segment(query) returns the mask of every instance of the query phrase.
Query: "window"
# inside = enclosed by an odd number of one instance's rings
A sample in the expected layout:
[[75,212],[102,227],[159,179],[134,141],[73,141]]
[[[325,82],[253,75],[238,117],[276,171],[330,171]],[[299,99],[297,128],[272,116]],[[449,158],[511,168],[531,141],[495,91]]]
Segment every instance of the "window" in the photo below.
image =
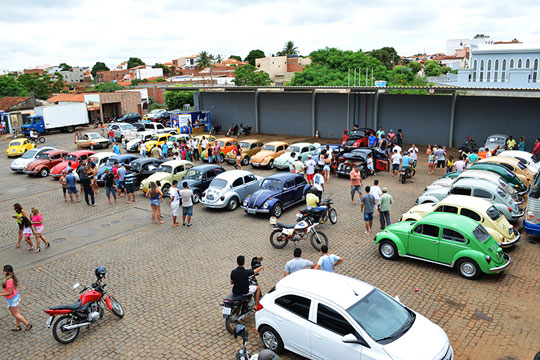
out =
[[305,184],[305,181],[303,177],[301,176],[299,176],[295,178],[296,185],[299,186]]
[[278,146],[276,151],[279,152],[283,151],[284,149],[283,144],[282,146]]
[[484,60],[481,60],[480,65],[480,71],[483,71],[484,69]]
[[243,180],[241,177],[237,179],[233,182],[232,186],[233,188],[236,187],[241,186],[243,184]]
[[471,194],[471,189],[469,188],[453,187],[450,192],[451,194],[462,195],[470,196]]
[[477,68],[477,60],[474,60],[473,64],[473,68],[476,72]]
[[275,300],[276,304],[301,317],[307,320],[309,316],[309,312],[311,300],[300,296],[294,295],[285,295]]
[[319,303],[317,311],[317,324],[331,331],[339,334],[342,336],[349,334],[354,334],[356,333],[355,329],[351,326],[349,322],[338,313],[329,307]]
[[60,154],[56,154],[58,155],[53,155],[52,160],[56,160],[60,159],[62,155]]
[[533,72],[533,82],[537,82],[538,76],[538,59],[535,59],[534,63]]
[[491,59],[488,60],[487,69],[489,71],[491,71],[491,67],[492,63]]
[[487,82],[490,82],[490,78],[491,72],[487,72],[486,79]]
[[484,75],[483,77],[484,73],[485,72],[480,72],[480,74],[479,81],[482,82],[483,82],[483,81]]
[[232,146],[232,143],[230,142],[228,142],[224,145],[227,147]]
[[478,225],[478,227],[473,230],[473,234],[476,239],[481,243],[482,243],[491,237],[490,236],[490,235],[485,229],[482,225]]
[[457,214],[458,212],[458,208],[454,206],[444,205],[442,205],[440,206],[433,211],[440,212]]
[[494,82],[497,82],[498,80],[498,72],[495,72],[494,75]]
[[439,234],[439,228],[436,226],[425,224],[419,224],[414,230],[415,233],[420,234],[427,236],[438,238]]
[[498,71],[499,69],[499,61],[497,58],[495,61],[495,68],[494,66],[495,71]]
[[81,162],[87,159],[88,156],[86,155],[81,155],[79,158],[79,162]]
[[475,82],[476,82],[476,74],[477,76],[476,70],[474,73],[473,71],[472,77],[472,81]]
[[492,220],[496,220],[503,216],[502,212],[493,206],[491,206],[486,212],[486,213]]
[[481,216],[475,212],[471,210],[463,208],[462,207],[460,214],[464,216],[468,217],[476,221],[481,221]]
[[252,181],[256,181],[256,179],[254,175],[251,174],[249,175],[244,176],[244,181],[246,184],[252,182]]
[[463,243],[465,243],[465,238],[459,233],[453,230],[445,228],[443,228],[442,239],[458,242]]
[[304,147],[301,149],[301,153],[309,152],[308,151],[308,147]]
[[492,199],[493,197],[491,193],[483,189],[475,189],[474,194],[475,198],[476,197],[487,199]]
[[289,189],[294,187],[295,186],[295,182],[294,179],[293,179],[286,181],[286,182],[284,186],[284,189]]
[[514,59],[511,59],[510,62],[510,69],[514,68]]
[[315,151],[315,146],[314,145],[310,145],[309,147],[309,151]]
[[526,64],[525,68],[528,68],[526,69],[530,68],[530,63],[531,63],[530,59],[528,59],[526,60]]
[[177,167],[176,167],[174,171],[174,174],[177,174],[183,171],[184,171],[184,166],[182,165]]
[[251,147],[249,148],[254,149],[258,147],[258,144],[256,143],[251,144]]
[[518,62],[518,69],[521,69],[522,67],[522,59],[519,59]]

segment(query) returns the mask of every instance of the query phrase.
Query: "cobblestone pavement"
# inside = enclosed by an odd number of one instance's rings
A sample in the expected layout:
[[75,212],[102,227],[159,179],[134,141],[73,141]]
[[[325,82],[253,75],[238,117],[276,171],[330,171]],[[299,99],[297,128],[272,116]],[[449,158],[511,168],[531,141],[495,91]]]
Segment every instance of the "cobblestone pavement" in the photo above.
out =
[[[0,264],[13,263],[20,279],[21,312],[35,325],[31,332],[11,333],[13,322],[7,311],[0,311],[1,350],[4,357],[14,359],[90,358],[111,359],[149,358],[170,359],[230,359],[242,344],[226,332],[219,303],[230,292],[229,273],[234,268],[236,255],[263,256],[265,268],[258,280],[264,293],[281,278],[285,262],[292,257],[293,245],[281,250],[274,249],[269,242],[270,229],[267,218],[247,216],[242,210],[231,212],[210,210],[195,205],[193,227],[171,228],[170,209],[165,203],[162,207],[165,218],[165,225],[144,224],[135,231],[114,232],[115,222],[126,209],[134,208],[136,215],[149,210],[149,204],[138,192],[138,202],[128,205],[124,201],[109,207],[102,190],[97,197],[97,207],[91,208],[83,204],[64,203],[59,185],[50,178],[40,179],[11,173],[8,160],[2,155],[0,163],[0,217],[3,221],[0,230]],[[540,348],[540,279],[538,275],[539,241],[526,235],[512,251],[513,265],[502,274],[482,277],[476,281],[463,280],[454,270],[404,258],[393,262],[382,260],[372,241],[374,234],[365,235],[360,206],[350,205],[348,180],[332,178],[326,192],[334,197],[339,217],[338,225],[323,225],[323,230],[329,236],[330,251],[346,258],[338,272],[366,281],[393,295],[399,295],[402,302],[439,325],[447,332],[458,359],[531,359]],[[124,305],[126,316],[120,321],[107,311],[103,320],[89,330],[83,329],[75,343],[66,346],[58,344],[45,325],[46,315],[41,311],[49,306],[74,302],[79,294],[70,287],[75,282],[90,284],[94,279],[93,270],[101,265],[108,269],[108,290]],[[17,228],[12,218],[12,204],[19,201],[27,211],[34,205],[41,209],[45,219],[45,235],[52,244],[51,248],[36,254],[15,247]],[[400,184],[387,173],[379,173],[363,183],[371,185],[375,177],[388,188],[395,201],[391,214],[394,221],[412,205],[416,198],[435,177],[425,175],[425,154],[421,159],[415,183]],[[47,135],[47,144],[73,151],[72,135]],[[250,338],[248,348],[254,352],[262,349],[254,325],[254,317],[250,316],[247,321]],[[307,241],[300,244],[306,259],[317,260],[319,255]],[[289,209],[281,220],[294,222],[295,209]],[[280,359],[298,359],[294,354],[284,353]],[[257,175],[268,175],[274,171],[256,170]],[[88,233],[87,239],[68,235]],[[88,224],[93,224],[98,235],[92,234]],[[1,152],[8,143],[2,143]]]

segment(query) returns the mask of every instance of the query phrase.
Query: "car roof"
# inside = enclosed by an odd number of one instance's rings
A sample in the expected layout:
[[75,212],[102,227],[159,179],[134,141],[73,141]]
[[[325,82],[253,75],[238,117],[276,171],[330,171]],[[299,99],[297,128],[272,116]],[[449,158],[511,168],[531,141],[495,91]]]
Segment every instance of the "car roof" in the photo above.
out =
[[112,157],[116,155],[115,153],[111,152],[100,152],[92,155],[90,156],[99,159],[101,159],[107,157]]
[[191,162],[184,160],[172,160],[162,163],[162,165],[178,166],[181,165],[192,164]]
[[133,158],[137,158],[137,156],[129,154],[124,154],[122,155],[117,155],[111,156],[111,158],[116,159],[122,160],[125,159]]
[[146,158],[139,158],[134,160],[129,164],[137,163],[144,164],[148,162],[153,162],[160,159],[158,159],[149,157],[144,157]]
[[288,145],[288,143],[281,141],[273,141],[271,142],[266,143],[263,145],[271,145],[275,146],[284,145]]
[[465,186],[470,186],[478,188],[487,188],[492,191],[496,191],[494,190],[499,186],[486,179],[480,178],[458,178],[454,184],[454,186],[460,185]]
[[67,151],[65,150],[49,150],[43,153],[46,154],[55,155],[59,153],[67,153]]
[[301,174],[282,172],[284,173],[279,173],[273,174],[265,178],[268,179],[272,179],[287,180],[292,178],[296,178],[302,176]]
[[219,169],[223,169],[223,167],[218,165],[212,164],[202,164],[192,167],[192,169],[198,170],[203,172],[214,169],[219,168]]
[[78,151],[74,151],[68,154],[70,155],[74,155],[78,156],[82,155],[89,154],[93,155],[94,153],[93,151],[83,150],[76,150]]
[[437,205],[443,204],[444,205],[454,205],[469,208],[475,208],[480,211],[485,211],[490,208],[492,204],[486,200],[480,198],[463,195],[449,195],[438,203]]
[[492,156],[485,159],[480,160],[479,163],[492,163],[490,162],[499,163],[503,163],[516,164],[520,161],[519,160],[513,157],[505,156]]
[[501,137],[508,138],[509,136],[510,135],[502,134],[493,134],[491,135],[490,135],[486,138],[495,137]]
[[304,269],[295,272],[281,279],[276,285],[276,289],[281,290],[296,290],[315,297],[320,297],[332,302],[345,309],[347,309],[365,296],[374,289],[374,286],[357,279],[343,275],[320,270]]
[[100,136],[101,137],[103,137],[100,133],[96,132],[89,132],[81,134],[83,135],[92,134],[96,134]]
[[252,175],[254,174],[246,170],[230,170],[225,172],[224,172],[216,177],[217,178],[223,179],[229,181],[229,180],[233,180],[241,176]]
[[217,138],[216,141],[225,141],[223,142],[230,141],[237,141],[237,140],[231,137],[220,137],[222,138]]
[[313,143],[301,142],[297,143],[294,143],[289,146],[297,146],[301,147],[314,145]]
[[478,222],[468,217],[451,213],[437,212],[431,212],[418,221],[422,223],[426,222],[429,223],[443,226],[449,228],[459,229],[459,230],[472,232],[479,224]]
[[256,139],[243,139],[238,141],[239,143],[244,142],[249,143],[251,144],[256,142],[260,142],[262,140]]

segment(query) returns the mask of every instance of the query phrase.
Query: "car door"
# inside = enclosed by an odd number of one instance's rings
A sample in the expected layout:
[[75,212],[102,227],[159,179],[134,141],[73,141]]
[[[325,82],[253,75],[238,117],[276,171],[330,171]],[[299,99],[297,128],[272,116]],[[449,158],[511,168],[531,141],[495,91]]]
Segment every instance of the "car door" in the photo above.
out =
[[173,173],[172,180],[176,180],[178,181],[182,180],[184,176],[184,165],[178,165],[173,171]]
[[469,239],[467,240],[464,235],[457,231],[456,230],[443,227],[439,246],[439,250],[438,261],[442,263],[450,265],[455,255],[460,251],[468,248]]
[[246,186],[246,196],[251,194],[255,192],[255,191],[259,189],[259,185],[257,179],[253,174],[249,174],[244,177],[244,179]]
[[415,228],[409,234],[407,254],[435,261],[437,261],[439,244],[439,227],[434,225],[426,224],[417,224]]
[[247,186],[244,185],[243,177],[241,176],[240,176],[232,182],[231,188],[233,188],[231,190],[237,193],[240,198],[240,202],[241,202],[246,198],[249,193],[247,191]]
[[340,359],[361,360],[362,346],[363,345],[343,342],[343,336],[350,334],[357,334],[356,330],[342,314],[336,309],[329,305],[320,302],[315,304],[316,308],[315,317],[314,321],[310,324],[311,346],[311,354],[310,358],[323,360],[330,359]]
[[[302,147],[299,155],[301,156],[302,161],[305,161],[307,158],[308,153],[309,155],[309,151],[307,146],[303,147]],[[293,161],[295,160],[293,159],[292,159]]]
[[281,197],[281,200],[284,206],[286,207],[294,203],[296,191],[296,188],[294,179],[289,179],[284,182],[283,185]]
[[281,146],[277,146],[276,151],[276,157],[280,155],[284,152],[285,148],[284,145],[279,145]]
[[375,169],[379,171],[389,171],[390,167],[390,162],[387,156],[383,153],[377,152],[379,151],[374,151],[375,157]]
[[298,202],[302,200],[304,196],[304,189],[306,184],[307,184],[305,180],[302,176],[298,176],[294,178],[295,182],[295,197],[294,202]]
[[302,296],[291,294],[287,294],[275,299],[275,305],[272,309],[275,329],[283,340],[288,348],[297,353],[306,357],[310,358],[311,347],[310,324],[309,317],[311,304],[311,300]]

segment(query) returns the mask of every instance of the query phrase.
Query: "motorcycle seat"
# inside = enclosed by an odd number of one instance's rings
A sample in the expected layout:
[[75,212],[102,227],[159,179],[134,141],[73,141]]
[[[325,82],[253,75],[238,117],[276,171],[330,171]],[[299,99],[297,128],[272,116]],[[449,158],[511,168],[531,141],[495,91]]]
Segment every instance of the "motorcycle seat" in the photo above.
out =
[[313,208],[313,212],[324,212],[327,208],[324,206],[320,206]]
[[227,300],[229,300],[234,302],[237,301],[241,301],[245,299],[245,298],[251,296],[248,294],[244,295],[240,295],[232,294],[232,293],[225,298]]
[[81,300],[78,300],[77,302],[70,305],[63,305],[52,307],[51,310],[76,310],[80,308],[82,303]]
[[291,229],[295,227],[295,224],[287,224],[280,222],[278,222],[277,225],[282,228],[289,229]]

